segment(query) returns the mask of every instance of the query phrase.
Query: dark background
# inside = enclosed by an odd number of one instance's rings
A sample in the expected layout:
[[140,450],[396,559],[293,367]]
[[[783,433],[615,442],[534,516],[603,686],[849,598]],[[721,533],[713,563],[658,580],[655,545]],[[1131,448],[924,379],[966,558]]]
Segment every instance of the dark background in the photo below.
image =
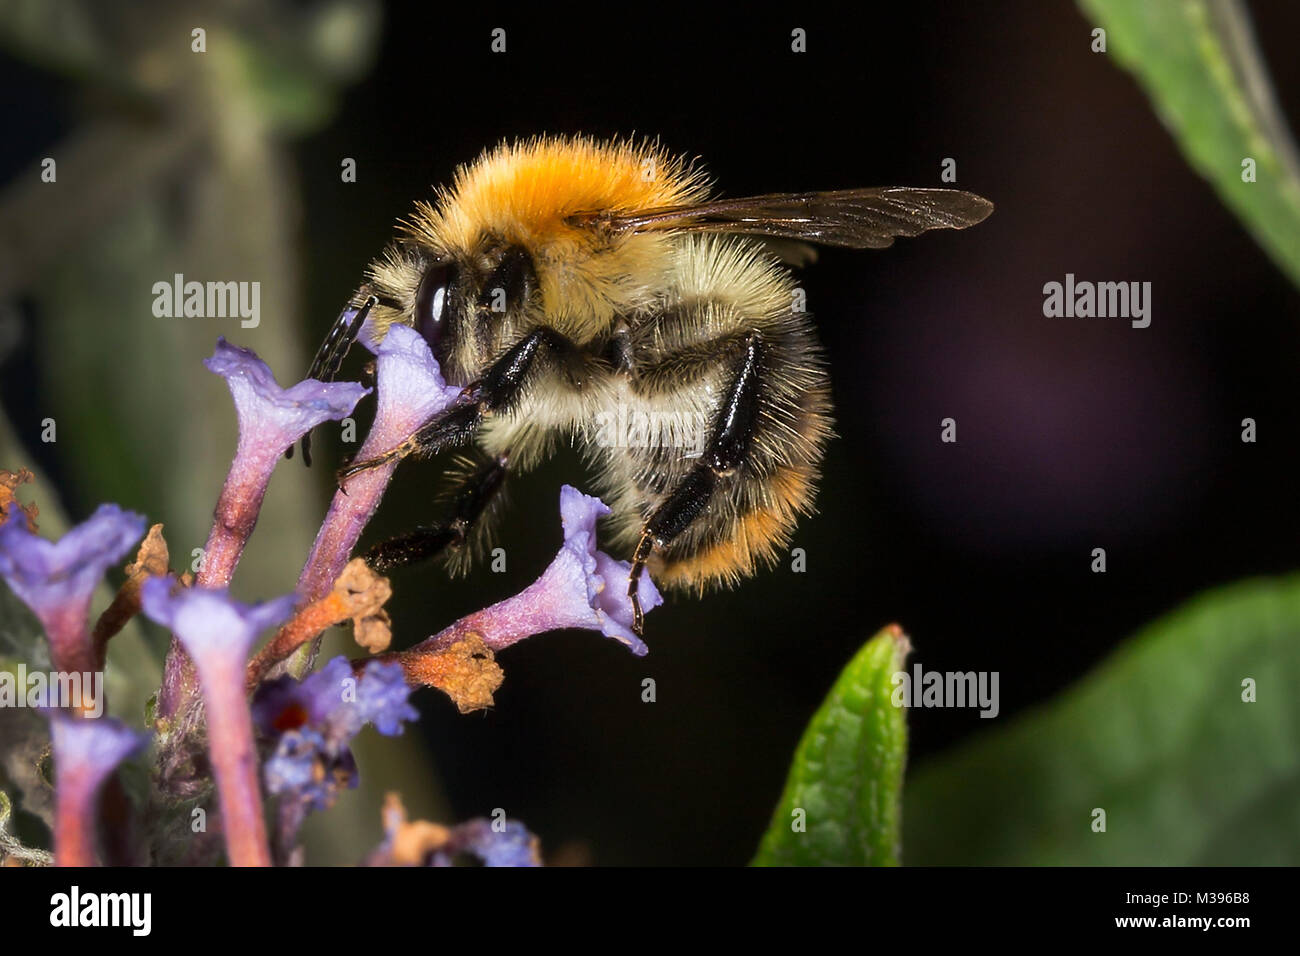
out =
[[[725,595],[674,600],[648,618],[649,657],[640,659],[588,632],[539,636],[501,655],[507,678],[492,712],[463,718],[440,696],[422,695],[423,731],[457,819],[504,809],[528,823],[557,862],[741,864],[754,852],[803,726],[853,651],[885,623],[903,624],[925,669],[999,671],[1003,720],[1068,686],[1136,628],[1209,586],[1300,565],[1300,501],[1296,494],[1300,297],[1181,157],[1132,79],[1108,56],[1090,52],[1090,26],[1070,3],[914,4],[857,15],[793,9],[786,15],[725,16],[632,4],[589,19],[555,6],[528,16],[475,4],[469,18],[426,3],[388,7],[376,66],[342,97],[333,120],[292,148],[301,190],[306,353],[413,201],[499,139],[537,133],[652,134],[674,151],[701,157],[726,195],[878,185],[938,185],[942,159],[956,158],[959,186],[990,197],[997,212],[972,231],[928,235],[879,252],[825,251],[803,280],[832,362],[839,436],[830,447],[817,517],[804,522],[793,545],[807,550],[807,573],[782,566]],[[529,582],[559,544],[558,485],[586,482],[572,454],[512,487],[507,576],[481,570],[453,585],[427,567],[396,572],[393,611],[403,645]],[[1070,272],[1080,279],[1153,283],[1152,326],[1134,330],[1125,319],[1045,319],[1042,286]],[[1281,1],[1250,5],[1290,125],[1300,125],[1300,64],[1290,47],[1300,12]],[[437,465],[405,466],[367,541],[431,518]],[[31,124],[4,144],[7,168],[32,162],[69,93],[26,76]],[[911,711],[913,762],[981,730],[975,711]],[[940,419],[957,419],[958,444],[939,443]],[[489,53],[489,31],[506,27],[508,53]],[[357,158],[358,183],[338,181],[343,156]],[[808,53],[790,53],[790,29],[807,29]],[[1240,442],[1242,418],[1258,421],[1258,443]],[[1107,549],[1107,573],[1090,573],[1092,548]],[[323,438],[322,496],[336,443]],[[657,702],[641,702],[643,678],[657,681]]]

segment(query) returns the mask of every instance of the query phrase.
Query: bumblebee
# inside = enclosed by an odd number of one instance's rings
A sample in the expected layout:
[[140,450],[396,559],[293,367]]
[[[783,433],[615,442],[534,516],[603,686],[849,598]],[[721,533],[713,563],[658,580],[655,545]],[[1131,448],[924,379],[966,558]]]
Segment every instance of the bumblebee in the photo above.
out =
[[934,228],[966,228],[990,215],[992,203],[967,191],[924,188],[879,188],[716,199],[700,169],[650,143],[570,137],[542,137],[498,146],[456,172],[452,185],[422,203],[375,262],[315,357],[311,377],[332,379],[366,318],[377,339],[395,322],[415,327],[427,340],[449,383],[465,386],[462,398],[383,458],[350,464],[340,479],[398,456],[431,454],[473,442],[483,463],[465,470],[448,520],[381,545],[366,556],[381,571],[449,549],[469,554],[507,472],[526,472],[567,439],[587,457],[610,515],[611,549],[631,556],[629,591],[641,632],[636,580],[646,570],[661,587],[699,591],[736,583],[779,560],[801,516],[811,512],[825,446],[833,431],[827,362],[792,272],[772,248],[812,244],[875,249]]

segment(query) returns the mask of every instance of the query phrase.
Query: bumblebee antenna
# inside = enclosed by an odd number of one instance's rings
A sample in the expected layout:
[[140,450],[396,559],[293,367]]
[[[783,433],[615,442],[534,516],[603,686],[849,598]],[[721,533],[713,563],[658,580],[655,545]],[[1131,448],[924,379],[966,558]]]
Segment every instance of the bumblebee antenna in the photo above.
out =
[[[348,306],[339,314],[317,352],[306,378],[327,382],[334,381],[348,352],[358,336],[361,328],[378,299],[376,295],[370,295],[359,309]],[[304,464],[311,467],[311,430],[302,436],[301,445]],[[293,445],[285,451],[285,458],[293,458]]]

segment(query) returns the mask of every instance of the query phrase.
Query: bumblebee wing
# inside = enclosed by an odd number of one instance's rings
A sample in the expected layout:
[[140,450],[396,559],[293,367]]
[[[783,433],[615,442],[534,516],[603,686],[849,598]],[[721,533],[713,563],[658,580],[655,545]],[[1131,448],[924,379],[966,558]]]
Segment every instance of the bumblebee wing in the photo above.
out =
[[806,242],[790,239],[768,236],[760,240],[765,251],[770,255],[785,264],[794,268],[803,268],[818,261],[818,251],[816,247]]
[[965,228],[983,220],[993,211],[993,203],[973,193],[946,189],[887,187],[881,188],[820,192],[775,194],[645,210],[627,214],[591,213],[574,218],[601,225],[615,232],[639,232],[663,230],[749,234],[859,249],[888,247],[897,236],[913,236],[935,228]]

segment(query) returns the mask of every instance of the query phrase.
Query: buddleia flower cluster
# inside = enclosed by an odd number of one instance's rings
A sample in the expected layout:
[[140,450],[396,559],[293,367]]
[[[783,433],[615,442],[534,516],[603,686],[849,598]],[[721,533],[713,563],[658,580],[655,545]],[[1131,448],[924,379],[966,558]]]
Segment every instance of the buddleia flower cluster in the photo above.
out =
[[[78,701],[45,708],[53,767],[53,852],[21,844],[0,825],[0,855],[18,862],[67,866],[168,863],[262,866],[304,863],[298,832],[307,814],[329,811],[340,793],[357,785],[361,772],[351,746],[360,733],[399,734],[419,716],[412,696],[423,687],[445,694],[465,713],[487,707],[503,678],[495,655],[523,638],[558,629],[585,628],[618,641],[639,656],[648,650],[632,628],[633,608],[623,586],[630,566],[597,549],[596,523],[609,509],[598,499],[565,485],[559,496],[560,548],[533,584],[402,650],[388,650],[392,625],[383,609],[392,587],[352,552],[388,487],[396,462],[358,474],[333,496],[293,593],[251,604],[230,592],[232,576],[254,533],[271,474],[288,449],[315,426],[348,417],[370,390],[357,383],[307,380],[282,388],[258,355],[220,339],[205,367],[226,380],[233,398],[240,434],[198,572],[180,575],[171,572],[161,525],[149,527],[146,517],[107,503],[55,542],[40,535],[35,509],[17,507],[12,480],[0,484],[0,577],[41,623],[55,672],[102,673],[112,649],[111,638],[137,613],[173,635],[148,726],[131,726],[106,714],[102,682]],[[409,820],[396,793],[379,812],[385,839],[362,861],[366,865],[541,866],[540,841],[519,820],[477,819],[449,825]],[[447,385],[425,341],[413,330],[396,325],[371,349],[375,354],[376,414],[358,460],[373,459],[394,448],[458,398],[462,390]],[[324,629],[347,621],[369,656],[335,658],[311,669]],[[217,825],[197,834],[175,824],[177,814],[214,796],[219,810]],[[107,608],[94,616],[93,595],[107,574],[130,557],[124,582]],[[148,769],[148,798],[127,796],[120,774],[125,761]],[[640,606],[651,610],[663,601],[648,576],[639,582]]]

